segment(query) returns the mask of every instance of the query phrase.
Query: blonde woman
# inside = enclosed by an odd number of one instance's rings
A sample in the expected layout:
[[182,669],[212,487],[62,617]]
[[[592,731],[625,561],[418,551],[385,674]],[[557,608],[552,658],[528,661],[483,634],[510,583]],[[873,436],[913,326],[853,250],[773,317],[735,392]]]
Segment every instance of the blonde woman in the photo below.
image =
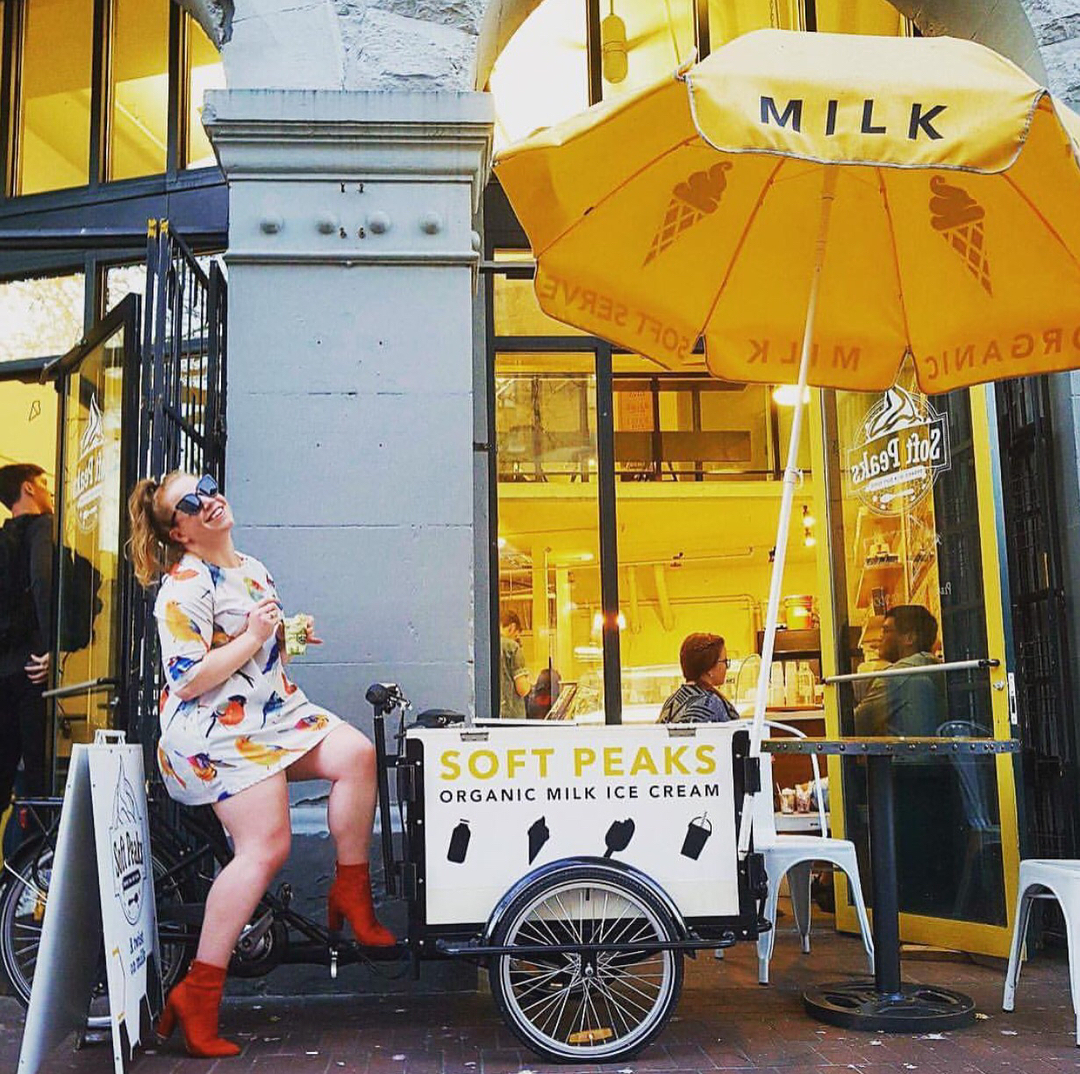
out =
[[[232,838],[235,856],[217,875],[209,893],[196,957],[186,977],[170,993],[158,1031],[168,1037],[179,1022],[189,1054],[204,1057],[236,1055],[240,1046],[218,1036],[218,1013],[227,967],[239,934],[290,851],[287,781],[317,779],[331,780],[327,821],[337,849],[336,877],[328,895],[329,927],[339,930],[347,918],[360,944],[390,947],[396,940],[376,919],[370,888],[368,857],[376,797],[375,754],[367,737],[313,702],[287,677],[283,664],[282,609],[272,577],[260,561],[237,551],[232,542],[233,512],[212,476],[173,472],[160,481],[139,481],[129,500],[131,531],[129,551],[139,582],[145,587],[161,578],[155,608],[166,682],[160,700],[161,734],[157,757],[166,788],[174,799],[189,805],[210,804]],[[308,641],[319,644],[309,619]]]

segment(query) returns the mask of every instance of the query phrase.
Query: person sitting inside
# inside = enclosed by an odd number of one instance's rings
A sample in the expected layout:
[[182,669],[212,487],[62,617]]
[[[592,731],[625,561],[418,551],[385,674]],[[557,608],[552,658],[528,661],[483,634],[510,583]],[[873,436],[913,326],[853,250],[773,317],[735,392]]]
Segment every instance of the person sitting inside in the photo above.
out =
[[[855,709],[855,732],[862,736],[933,736],[946,716],[947,709],[944,692],[944,675],[913,674],[878,678],[873,681],[866,695]],[[883,622],[879,654],[894,669],[911,668],[937,664],[938,660],[931,651],[937,639],[938,623],[932,613],[922,605],[901,605],[888,610]]]
[[558,672],[548,666],[538,672],[536,680],[525,699],[526,715],[528,719],[542,719],[546,718],[559,694],[561,689],[561,678]]
[[690,723],[725,722],[739,718],[736,709],[718,690],[726,679],[728,660],[723,637],[708,633],[692,633],[685,638],[680,649],[680,664],[686,681],[663,704],[658,723]]

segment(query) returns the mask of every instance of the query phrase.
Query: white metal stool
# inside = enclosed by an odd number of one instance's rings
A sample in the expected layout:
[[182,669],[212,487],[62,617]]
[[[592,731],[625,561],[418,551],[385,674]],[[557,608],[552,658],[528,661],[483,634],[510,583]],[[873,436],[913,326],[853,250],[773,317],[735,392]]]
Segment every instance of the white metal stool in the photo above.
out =
[[1002,1003],[1003,1011],[1014,1010],[1015,990],[1020,976],[1021,962],[1020,955],[1029,923],[1031,908],[1035,899],[1055,898],[1059,904],[1066,922],[1072,1003],[1076,1020],[1076,1044],[1080,1047],[1080,861],[1031,859],[1020,862],[1018,894],[1012,941]]

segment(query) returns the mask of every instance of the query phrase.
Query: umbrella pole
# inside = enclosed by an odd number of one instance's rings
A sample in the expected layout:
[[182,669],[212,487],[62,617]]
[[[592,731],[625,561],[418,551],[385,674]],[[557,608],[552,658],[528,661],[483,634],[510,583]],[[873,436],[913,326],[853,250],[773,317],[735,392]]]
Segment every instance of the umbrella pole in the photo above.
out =
[[[799,481],[798,458],[800,445],[817,304],[831,211],[837,180],[837,169],[825,166],[819,213],[819,224],[801,354],[796,397],[783,485],[759,675],[750,740],[750,757],[760,757],[769,685],[771,675],[790,520],[796,485]],[[744,798],[739,835],[739,854],[742,858],[748,852],[752,825],[752,796],[748,793]],[[771,788],[762,787],[761,793],[771,793]]]

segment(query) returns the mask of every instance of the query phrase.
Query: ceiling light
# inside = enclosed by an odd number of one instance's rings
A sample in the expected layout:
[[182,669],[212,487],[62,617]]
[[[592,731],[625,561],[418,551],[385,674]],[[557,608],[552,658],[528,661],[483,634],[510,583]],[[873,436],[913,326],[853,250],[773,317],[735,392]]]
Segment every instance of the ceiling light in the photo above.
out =
[[[798,399],[798,385],[785,384],[776,386],[773,391],[773,398],[776,403],[783,406],[795,406]],[[803,400],[804,405],[810,401],[810,392],[808,387],[804,389]]]
[[610,14],[601,21],[601,31],[602,74],[605,81],[614,84],[622,82],[628,75],[628,46],[625,22],[614,11],[614,5],[612,1]]

